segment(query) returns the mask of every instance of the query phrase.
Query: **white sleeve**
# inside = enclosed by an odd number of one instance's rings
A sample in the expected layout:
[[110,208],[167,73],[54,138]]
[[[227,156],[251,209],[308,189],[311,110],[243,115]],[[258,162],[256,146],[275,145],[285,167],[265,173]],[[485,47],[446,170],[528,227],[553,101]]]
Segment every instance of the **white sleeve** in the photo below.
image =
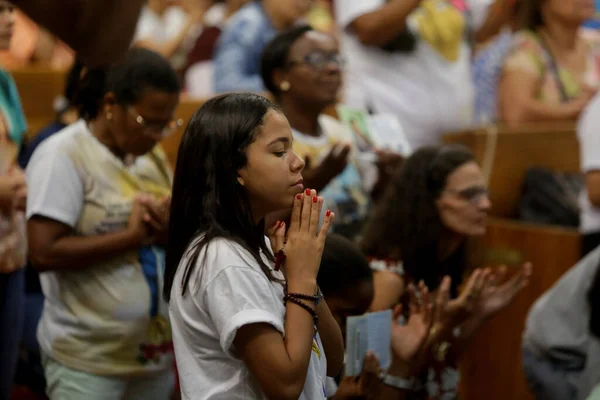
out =
[[28,219],[35,215],[46,217],[74,227],[79,219],[84,200],[84,187],[81,178],[76,170],[72,161],[66,154],[55,149],[49,149],[39,148],[32,158],[26,169],[26,179],[28,187],[27,206],[26,215]]
[[473,27],[476,32],[484,25],[490,11],[491,6],[494,2],[494,0],[466,0],[470,8]]
[[222,350],[230,356],[235,358],[233,350],[233,342],[239,328],[246,325],[258,323],[265,323],[271,325],[283,334],[284,328],[281,316],[277,316],[278,306],[269,281],[261,272],[249,266],[229,266],[224,269],[208,284],[203,297],[211,319],[218,333]]
[[134,36],[134,42],[142,40],[146,40],[154,38],[154,32],[157,28],[153,18],[149,16],[146,10],[142,10],[140,17],[137,24]]
[[577,133],[579,141],[580,151],[581,168],[584,173],[594,170],[600,170],[600,95],[597,95],[589,104],[582,115],[578,123],[577,129]]
[[186,23],[187,15],[185,11],[181,7],[175,6],[171,6],[166,12],[164,17],[165,23],[166,33],[169,40],[173,39],[179,34]]
[[386,0],[334,0],[335,10],[336,23],[343,29],[346,29],[354,20],[362,15],[375,11],[386,4]]
[[325,383],[325,389],[327,397],[328,398],[333,397],[336,393],[338,389],[338,386],[334,378],[328,377],[327,376]]

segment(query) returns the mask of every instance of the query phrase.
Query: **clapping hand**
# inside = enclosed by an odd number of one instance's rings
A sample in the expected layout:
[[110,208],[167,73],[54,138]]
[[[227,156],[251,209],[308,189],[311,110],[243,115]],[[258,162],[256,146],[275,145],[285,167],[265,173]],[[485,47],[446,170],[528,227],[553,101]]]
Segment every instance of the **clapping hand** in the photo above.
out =
[[475,310],[476,314],[486,319],[492,316],[510,304],[513,300],[528,284],[532,271],[532,267],[531,263],[525,263],[519,271],[511,278],[505,281],[507,273],[507,268],[503,265],[496,274],[490,272],[477,300],[475,306]]
[[431,302],[428,289],[422,281],[417,288],[412,285],[409,286],[410,306],[409,305],[410,313],[406,324],[402,325],[398,321],[402,314],[402,306],[398,306],[394,309],[392,326],[391,339],[392,354],[396,361],[409,364],[415,359],[417,355],[424,345],[433,322],[433,306]]

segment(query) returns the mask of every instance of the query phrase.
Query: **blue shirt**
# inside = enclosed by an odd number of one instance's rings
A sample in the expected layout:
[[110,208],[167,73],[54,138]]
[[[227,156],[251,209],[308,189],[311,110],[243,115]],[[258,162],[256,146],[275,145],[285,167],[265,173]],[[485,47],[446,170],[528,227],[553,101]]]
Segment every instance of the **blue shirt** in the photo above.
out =
[[497,107],[498,85],[503,66],[504,60],[511,47],[512,39],[512,32],[508,31],[504,31],[476,56],[473,62],[473,75],[475,90],[475,110],[474,114],[476,123],[483,123],[494,122],[497,117]]
[[38,146],[44,141],[56,133],[68,126],[60,122],[52,122],[37,134],[32,141],[28,143],[26,147],[19,156],[18,162],[21,168],[25,169],[31,157]]
[[260,64],[263,49],[278,33],[267,16],[261,3],[257,2],[251,2],[234,14],[224,29],[219,39],[214,58],[214,88],[216,92],[231,92],[242,91],[261,92],[265,91],[260,72]]

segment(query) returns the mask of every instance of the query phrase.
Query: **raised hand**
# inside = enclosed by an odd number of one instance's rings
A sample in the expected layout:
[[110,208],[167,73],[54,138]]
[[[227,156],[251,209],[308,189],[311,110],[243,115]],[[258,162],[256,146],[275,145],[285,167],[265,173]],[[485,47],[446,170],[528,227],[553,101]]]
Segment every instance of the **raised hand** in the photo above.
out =
[[[476,312],[479,299],[490,275],[490,271],[477,269],[471,275],[465,287],[456,299],[451,299],[447,298],[446,306],[440,310],[440,315],[443,320],[444,328],[452,329],[473,316]],[[440,291],[442,297],[449,296],[449,292]],[[450,282],[448,277],[445,279],[449,287]],[[446,301],[438,297],[438,302]]]
[[334,213],[327,211],[321,229],[319,229],[319,223],[323,201],[314,190],[307,189],[304,193],[297,195],[294,201],[290,224],[284,251],[286,258],[286,276],[289,284],[293,281],[316,281],[327,233],[334,219]]
[[343,172],[347,165],[348,161],[349,154],[351,150],[351,145],[342,143],[336,143],[331,149],[330,151],[320,164],[319,168],[326,173],[329,173],[332,178],[336,177],[338,175]]
[[405,363],[410,364],[424,345],[433,322],[433,306],[430,300],[428,288],[421,282],[416,290],[412,283],[408,288],[410,299],[410,314],[405,325],[400,325],[399,320],[402,314],[402,306],[398,306],[394,309],[392,330],[391,335],[391,341],[392,353],[394,358]]
[[491,273],[485,284],[475,305],[475,309],[477,314],[484,318],[489,318],[510,304],[520,291],[524,289],[527,285],[532,272],[532,267],[531,263],[525,263],[519,271],[510,279],[506,281],[507,268],[503,265],[497,273]]

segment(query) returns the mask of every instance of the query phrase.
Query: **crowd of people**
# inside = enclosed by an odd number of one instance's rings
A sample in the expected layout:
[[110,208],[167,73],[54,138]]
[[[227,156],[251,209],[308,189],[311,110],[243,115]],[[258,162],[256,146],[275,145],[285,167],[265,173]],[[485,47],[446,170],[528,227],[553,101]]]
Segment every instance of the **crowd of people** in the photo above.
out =
[[[485,177],[472,151],[460,145],[442,145],[443,134],[484,123],[505,123],[511,126],[547,121],[577,121],[585,186],[581,194],[582,258],[530,309],[523,338],[522,362],[528,386],[538,400],[583,400],[600,398],[600,152],[596,121],[600,105],[600,32],[585,26],[596,14],[593,0],[244,0],[18,1],[0,1],[0,261],[0,400],[11,399],[15,378],[40,399],[382,399],[458,399],[461,378],[458,364],[482,326],[509,306],[529,282],[534,266],[527,262],[509,273],[506,267],[489,268],[478,256],[492,206]],[[31,139],[12,71],[31,64],[68,71],[64,93],[53,105],[57,117]],[[357,376],[347,375],[348,318],[383,311],[391,313],[389,365],[381,365],[382,354],[367,351]],[[392,115],[411,150],[407,154],[389,146],[371,143],[359,119],[346,123],[332,112],[339,103],[370,116]],[[159,143],[185,123],[177,117],[178,104],[185,97],[207,98],[184,129],[174,170]],[[62,18],[72,18],[69,30]]]

